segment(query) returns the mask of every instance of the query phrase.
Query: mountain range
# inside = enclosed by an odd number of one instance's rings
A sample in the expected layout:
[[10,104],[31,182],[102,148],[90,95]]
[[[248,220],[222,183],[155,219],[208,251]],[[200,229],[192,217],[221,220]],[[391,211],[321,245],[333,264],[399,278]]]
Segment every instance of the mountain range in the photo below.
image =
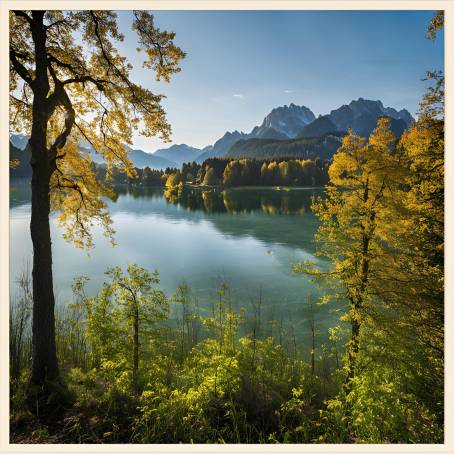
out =
[[[128,156],[131,161],[135,167],[140,168],[149,167],[154,169],[163,170],[167,168],[180,167],[176,163],[165,158],[160,156],[156,156],[152,154],[139,149],[133,149],[126,145],[125,147],[128,151]],[[98,164],[103,164],[104,160],[102,156],[94,151],[92,147],[79,146],[83,154],[89,154],[92,161]]]
[[[369,136],[375,127],[378,117],[385,116],[391,118],[391,129],[398,138],[415,120],[406,109],[398,110],[391,107],[385,107],[382,102],[359,98],[341,106],[327,114],[316,117],[308,107],[293,104],[276,107],[265,117],[260,125],[256,126],[248,133],[237,131],[227,132],[213,144],[200,149],[185,144],[175,145],[148,153],[142,150],[129,148],[129,157],[135,167],[143,168],[147,166],[154,169],[164,169],[168,167],[180,167],[185,162],[195,161],[201,163],[208,158],[219,157],[248,157],[252,158],[303,157],[330,159],[339,146],[343,135],[350,129],[363,136]],[[16,148],[15,155],[26,148],[28,137],[20,134],[10,134],[10,142]],[[94,162],[103,163],[102,157],[89,148],[81,146],[83,153],[89,153]]]
[[[331,111],[329,114],[316,117],[308,107],[292,104],[278,107],[274,109],[265,117],[260,126],[254,127],[250,133],[236,131],[227,133],[210,147],[206,147],[195,161],[201,163],[207,158],[218,157],[253,157],[257,158],[311,156],[318,153],[329,160],[340,144],[339,138],[350,129],[363,136],[369,136],[375,127],[378,117],[384,116],[391,118],[391,129],[398,138],[415,121],[407,109],[397,110],[391,107],[384,107],[382,102],[360,98]],[[317,139],[310,141],[300,139]],[[332,148],[336,142],[337,146]]]
[[[17,177],[22,176],[29,176],[31,170],[28,164],[31,156],[27,147],[28,141],[28,137],[20,134],[10,134],[10,159],[14,159],[20,162],[19,167],[13,170],[12,175]],[[128,150],[128,156],[135,167],[140,168],[149,167],[153,169],[164,170],[167,168],[174,168],[182,166],[179,162],[175,162],[160,156],[126,146]],[[94,151],[92,147],[80,144],[79,149],[83,155],[89,154],[92,161],[98,164],[103,164],[104,160],[102,156]]]

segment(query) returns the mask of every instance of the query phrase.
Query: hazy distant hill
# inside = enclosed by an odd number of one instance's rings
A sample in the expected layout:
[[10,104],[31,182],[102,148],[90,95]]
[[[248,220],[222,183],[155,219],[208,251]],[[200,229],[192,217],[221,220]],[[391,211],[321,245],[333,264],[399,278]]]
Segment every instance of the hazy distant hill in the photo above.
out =
[[170,161],[175,163],[179,166],[186,162],[191,162],[196,160],[198,156],[202,153],[202,150],[189,146],[185,144],[179,145],[172,145],[171,147],[157,150],[152,154],[156,157],[163,158]]
[[141,168],[149,167],[152,169],[162,170],[168,167],[179,167],[181,166],[177,163],[168,159],[155,155],[151,153],[147,153],[142,150],[138,149],[131,149],[128,154],[128,156],[132,162],[134,167]]
[[320,137],[326,134],[338,131],[336,126],[330,119],[328,115],[321,116],[316,119],[311,123],[302,128],[298,136],[300,138]]
[[[176,163],[167,159],[156,156],[150,153],[147,153],[142,150],[138,149],[132,149],[129,147],[127,147],[128,151],[128,157],[132,162],[134,167],[141,168],[149,167],[152,169],[162,170],[168,167],[174,168],[175,167],[181,167]],[[93,149],[84,147],[79,147],[84,155],[85,154],[90,153],[90,159],[94,162],[98,164],[103,164],[104,160],[102,156],[94,151]]]
[[[126,146],[129,151],[129,155],[134,167],[143,168],[147,166],[151,168],[160,170],[169,167],[180,167],[180,164],[168,159],[149,153],[147,153],[139,149],[131,149],[130,147]],[[19,160],[23,155],[22,153],[28,142],[28,136],[17,134],[10,134],[10,151],[11,155],[17,156]],[[83,154],[89,153],[92,161],[99,164],[105,163],[103,157],[97,153],[90,147],[80,145],[80,149]],[[28,153],[26,158],[21,159],[21,167],[23,161],[25,166],[29,166],[30,154]],[[13,177],[18,175],[18,171],[13,171],[12,173]]]
[[203,152],[197,157],[196,162],[201,163],[207,159],[216,157],[220,157],[224,156],[232,145],[239,140],[243,139],[248,138],[248,134],[238,132],[237,130],[233,132],[227,132],[211,146],[206,147],[202,150]]

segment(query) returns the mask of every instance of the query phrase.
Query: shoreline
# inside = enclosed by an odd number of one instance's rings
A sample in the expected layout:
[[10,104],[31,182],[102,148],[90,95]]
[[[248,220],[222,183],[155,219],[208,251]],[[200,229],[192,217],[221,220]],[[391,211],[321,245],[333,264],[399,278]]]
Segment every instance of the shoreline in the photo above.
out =
[[[183,187],[186,187],[194,189],[207,189],[230,190],[246,189],[253,190],[258,190],[263,189],[280,191],[303,190],[325,189],[325,186],[238,186],[228,187],[220,185],[214,186],[203,185],[187,184],[183,184]],[[172,189],[171,187],[167,189]]]

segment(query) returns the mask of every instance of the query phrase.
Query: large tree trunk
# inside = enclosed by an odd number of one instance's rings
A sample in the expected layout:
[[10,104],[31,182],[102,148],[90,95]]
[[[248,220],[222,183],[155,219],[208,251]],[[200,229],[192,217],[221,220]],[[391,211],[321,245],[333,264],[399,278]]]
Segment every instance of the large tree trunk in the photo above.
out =
[[[351,322],[351,336],[348,348],[348,370],[344,388],[345,394],[348,396],[352,389],[353,380],[356,373],[356,366],[360,345],[360,331],[361,325],[358,312],[362,307],[364,302],[366,289],[369,281],[369,271],[370,251],[371,233],[365,233],[362,224],[361,226],[363,230],[362,239],[361,261],[360,270],[360,280],[357,297],[351,300],[351,308],[353,311],[353,318]],[[368,202],[369,194],[369,186],[367,183],[363,198],[364,203]],[[373,223],[375,220],[375,213],[373,210],[370,215],[369,222]]]
[[38,162],[33,162],[32,189],[32,204],[30,228],[33,247],[33,306],[32,339],[32,371],[31,380],[32,384],[42,385],[48,380],[55,380],[58,376],[58,370],[55,341],[54,298],[53,286],[51,241],[49,220],[50,206],[50,196],[49,192],[50,172],[46,148],[39,150],[39,143],[33,143],[33,135],[31,141],[33,155],[42,154]]
[[59,375],[57,362],[55,340],[54,299],[53,286],[51,241],[49,221],[50,205],[50,180],[52,172],[49,151],[47,147],[47,125],[51,113],[47,97],[49,90],[49,84],[47,70],[46,37],[46,30],[43,24],[44,11],[33,11],[31,29],[34,44],[36,68],[33,91],[34,93],[32,110],[33,122],[29,145],[31,149],[32,183],[31,223],[30,228],[33,247],[33,268],[32,272],[33,284],[32,343],[32,363],[31,384],[43,387],[47,383],[56,379]]

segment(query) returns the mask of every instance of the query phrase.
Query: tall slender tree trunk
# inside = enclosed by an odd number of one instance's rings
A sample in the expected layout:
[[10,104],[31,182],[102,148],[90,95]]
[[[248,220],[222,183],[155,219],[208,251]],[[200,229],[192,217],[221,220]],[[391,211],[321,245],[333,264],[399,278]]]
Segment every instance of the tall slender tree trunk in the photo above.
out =
[[[353,318],[351,322],[351,336],[348,349],[348,370],[346,380],[344,386],[344,390],[347,396],[351,392],[353,380],[355,376],[356,370],[357,357],[359,352],[360,344],[360,332],[361,324],[358,318],[358,312],[362,307],[364,302],[366,289],[369,282],[370,243],[372,236],[371,232],[366,233],[362,224],[361,227],[363,229],[362,238],[361,260],[360,269],[360,279],[357,298],[351,300],[351,307],[353,311]],[[364,193],[363,202],[367,203],[369,196],[369,184],[368,180]],[[368,220],[372,224],[375,220],[375,212],[372,211]]]
[[52,380],[58,379],[59,374],[56,354],[54,308],[55,304],[53,288],[51,238],[49,221],[50,205],[50,180],[52,172],[47,145],[47,126],[50,114],[47,96],[49,89],[47,70],[46,39],[46,32],[43,22],[43,11],[34,11],[31,29],[35,48],[36,69],[35,73],[33,105],[33,123],[29,145],[31,149],[32,185],[31,216],[30,229],[33,246],[33,268],[32,272],[33,288],[32,339],[32,363],[31,384],[41,386]]
[[51,380],[58,377],[58,370],[56,354],[54,308],[55,304],[53,288],[51,235],[49,222],[50,204],[50,169],[47,150],[45,143],[45,132],[41,130],[32,135],[30,142],[32,150],[32,200],[30,229],[33,246],[33,269],[32,273],[33,285],[32,361],[32,374],[31,379],[32,383],[42,385],[47,378]]
[[359,346],[360,324],[356,319],[352,321],[351,336],[348,348],[348,368],[346,380],[344,385],[344,389],[346,396],[350,393],[352,389],[352,383],[355,376],[356,368],[357,356],[359,352]]
[[311,321],[311,332],[312,340],[311,359],[311,372],[313,376],[315,373],[315,347],[316,349],[315,342],[315,322],[313,318]]
[[134,308],[133,333],[133,364],[132,377],[133,391],[134,395],[138,395],[138,378],[139,356],[139,311],[137,303]]

